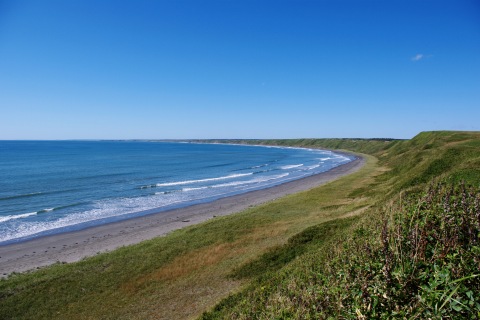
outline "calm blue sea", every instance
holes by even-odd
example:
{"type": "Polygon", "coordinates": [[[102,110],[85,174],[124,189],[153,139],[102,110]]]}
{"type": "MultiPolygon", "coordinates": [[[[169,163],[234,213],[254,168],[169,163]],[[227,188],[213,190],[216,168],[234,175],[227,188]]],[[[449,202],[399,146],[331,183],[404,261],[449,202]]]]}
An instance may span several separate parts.
{"type": "Polygon", "coordinates": [[[75,230],[109,222],[207,201],[271,186],[328,170],[352,160],[344,156],[327,151],[304,149],[254,146],[166,142],[112,141],[0,141],[0,245],[53,233],[75,230]]]}

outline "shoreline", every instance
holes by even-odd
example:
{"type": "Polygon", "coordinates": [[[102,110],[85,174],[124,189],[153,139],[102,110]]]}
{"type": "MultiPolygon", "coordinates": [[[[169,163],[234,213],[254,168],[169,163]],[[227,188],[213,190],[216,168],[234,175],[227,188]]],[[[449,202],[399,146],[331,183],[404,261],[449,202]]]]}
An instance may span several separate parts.
{"type": "Polygon", "coordinates": [[[23,272],[38,269],[59,262],[71,263],[100,253],[112,251],[118,248],[134,244],[160,236],[164,236],[172,231],[203,222],[216,217],[228,215],[242,211],[250,207],[259,205],[287,195],[311,189],[359,170],[365,162],[364,157],[343,152],[334,151],[335,153],[355,156],[354,160],[325,172],[310,176],[271,187],[218,199],[213,201],[151,214],[92,227],[76,231],[54,234],[20,242],[0,246],[0,277],[5,277],[14,272],[23,272]]]}

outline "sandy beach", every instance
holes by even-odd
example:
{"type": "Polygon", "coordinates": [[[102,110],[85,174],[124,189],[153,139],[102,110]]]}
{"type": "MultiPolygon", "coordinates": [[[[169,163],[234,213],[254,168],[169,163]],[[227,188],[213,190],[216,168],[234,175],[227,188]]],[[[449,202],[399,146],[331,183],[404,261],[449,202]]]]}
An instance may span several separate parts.
{"type": "Polygon", "coordinates": [[[172,231],[217,217],[239,212],[250,207],[265,203],[283,196],[310,189],[356,171],[361,168],[364,163],[364,158],[358,157],[355,160],[326,172],[289,182],[273,187],[224,198],[210,202],[148,215],[89,228],[83,230],[46,236],[23,242],[0,246],[0,277],[4,277],[14,272],[22,272],[50,265],[57,262],[74,262],[98,253],[110,251],[120,247],[135,244],[145,240],[165,235],[172,231]]]}

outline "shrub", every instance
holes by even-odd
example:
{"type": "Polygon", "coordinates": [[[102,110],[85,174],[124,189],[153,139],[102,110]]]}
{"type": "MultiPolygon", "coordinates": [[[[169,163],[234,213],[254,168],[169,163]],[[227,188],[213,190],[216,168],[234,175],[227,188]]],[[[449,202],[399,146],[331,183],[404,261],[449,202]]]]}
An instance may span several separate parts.
{"type": "Polygon", "coordinates": [[[432,184],[423,195],[414,194],[404,195],[400,197],[384,211],[386,215],[381,226],[371,227],[369,232],[356,232],[354,237],[345,246],[345,251],[327,266],[328,273],[318,288],[320,292],[318,304],[326,307],[320,310],[322,314],[349,318],[397,318],[477,319],[480,315],[480,240],[480,191],[478,187],[466,187],[463,183],[456,186],[440,183],[432,184]],[[329,305],[327,301],[339,301],[329,305]],[[370,234],[363,238],[361,234],[370,234]]]}

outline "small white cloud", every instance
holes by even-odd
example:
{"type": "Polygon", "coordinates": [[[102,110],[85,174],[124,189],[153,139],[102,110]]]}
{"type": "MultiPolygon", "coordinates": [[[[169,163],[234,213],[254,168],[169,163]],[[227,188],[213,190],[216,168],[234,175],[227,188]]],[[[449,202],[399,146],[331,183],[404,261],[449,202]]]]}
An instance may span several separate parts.
{"type": "Polygon", "coordinates": [[[425,57],[423,54],[416,54],[415,56],[410,59],[415,62],[418,61],[419,61],[425,57]]]}

